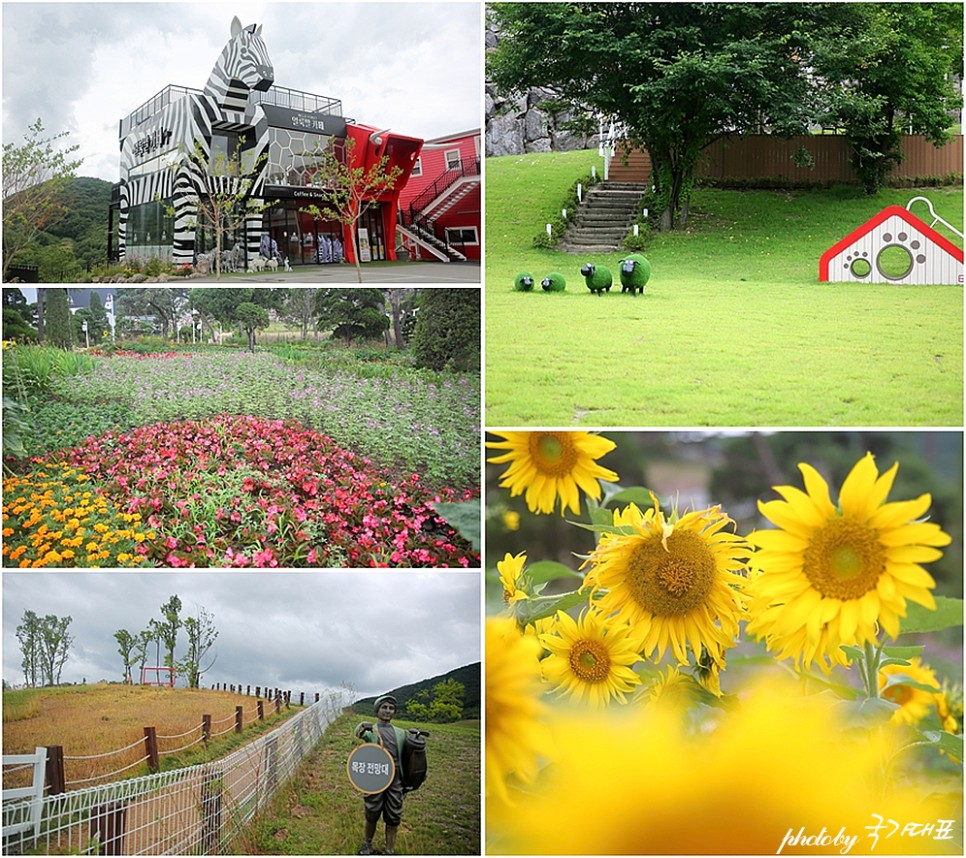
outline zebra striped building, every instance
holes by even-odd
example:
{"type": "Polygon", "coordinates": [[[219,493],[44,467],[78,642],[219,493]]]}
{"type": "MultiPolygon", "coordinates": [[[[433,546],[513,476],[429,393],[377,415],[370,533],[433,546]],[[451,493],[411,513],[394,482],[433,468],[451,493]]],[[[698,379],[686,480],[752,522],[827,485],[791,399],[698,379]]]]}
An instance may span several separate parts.
{"type": "Polygon", "coordinates": [[[398,167],[402,172],[393,189],[376,196],[358,224],[368,239],[363,253],[375,260],[395,259],[397,198],[409,177],[424,141],[362,124],[344,117],[340,100],[275,86],[273,66],[258,25],[243,26],[236,16],[231,25],[231,35],[202,91],[171,84],[120,121],[120,181],[114,186],[110,210],[109,247],[111,258],[157,258],[193,265],[200,254],[210,253],[215,243],[213,232],[198,208],[213,192],[229,187],[246,195],[248,208],[242,221],[222,242],[222,253],[236,266],[247,266],[265,246],[277,248],[278,261],[298,265],[337,261],[340,254],[351,263],[359,252],[347,230],[338,221],[314,218],[305,207],[325,208],[328,196],[319,179],[316,164],[320,153],[329,150],[353,161],[349,166],[367,168],[386,156],[387,168],[398,167]]]}

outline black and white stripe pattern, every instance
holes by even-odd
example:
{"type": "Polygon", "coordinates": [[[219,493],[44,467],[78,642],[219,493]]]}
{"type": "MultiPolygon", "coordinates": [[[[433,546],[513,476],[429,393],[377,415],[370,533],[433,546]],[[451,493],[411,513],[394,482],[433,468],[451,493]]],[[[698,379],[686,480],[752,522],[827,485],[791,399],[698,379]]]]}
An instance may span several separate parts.
{"type": "MultiPolygon", "coordinates": [[[[261,197],[267,172],[268,122],[261,104],[248,107],[248,94],[253,90],[266,91],[274,81],[273,67],[261,35],[261,26],[243,27],[236,16],[231,25],[231,38],[220,55],[202,93],[190,92],[168,104],[140,127],[134,129],[122,140],[120,164],[119,255],[123,259],[126,249],[127,221],[131,207],[157,200],[171,200],[175,210],[173,260],[177,264],[194,262],[198,196],[213,179],[198,164],[195,154],[205,166],[210,162],[213,133],[237,133],[246,136],[246,157],[260,165],[250,194],[254,200],[261,197]],[[163,150],[162,163],[154,162],[148,170],[138,166],[153,149],[163,150]]],[[[260,236],[261,214],[253,214],[246,219],[248,255],[257,253],[260,236]]]]}

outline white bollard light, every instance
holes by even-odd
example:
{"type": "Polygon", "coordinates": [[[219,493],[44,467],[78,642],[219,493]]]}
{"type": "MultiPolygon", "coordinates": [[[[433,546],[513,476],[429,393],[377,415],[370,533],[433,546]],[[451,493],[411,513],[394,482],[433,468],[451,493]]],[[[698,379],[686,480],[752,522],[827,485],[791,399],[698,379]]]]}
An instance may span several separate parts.
{"type": "Polygon", "coordinates": [[[578,183],[577,185],[577,189],[578,203],[582,202],[582,183],[578,183]]]}
{"type": "Polygon", "coordinates": [[[564,208],[562,210],[562,216],[565,221],[567,218],[567,210],[568,209],[564,208]]]}
{"type": "Polygon", "coordinates": [[[552,234],[552,227],[550,223],[546,223],[546,230],[548,237],[553,235],[552,234]]]}

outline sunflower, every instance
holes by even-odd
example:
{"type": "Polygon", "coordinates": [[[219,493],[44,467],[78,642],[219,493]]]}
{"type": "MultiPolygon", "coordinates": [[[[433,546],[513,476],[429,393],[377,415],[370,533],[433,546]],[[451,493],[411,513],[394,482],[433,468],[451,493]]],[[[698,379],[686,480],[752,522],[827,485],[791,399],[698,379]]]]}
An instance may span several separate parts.
{"type": "Polygon", "coordinates": [[[667,665],[664,671],[658,673],[656,677],[638,693],[638,699],[648,704],[656,704],[663,707],[671,707],[679,710],[685,709],[700,699],[700,687],[692,678],[681,672],[677,666],[667,665]]]}
{"type": "Polygon", "coordinates": [[[514,556],[506,552],[504,559],[496,564],[500,577],[500,581],[503,586],[503,596],[504,602],[510,605],[518,601],[527,599],[529,594],[521,587],[523,570],[527,559],[525,551],[514,556]]]}
{"type": "Polygon", "coordinates": [[[835,664],[847,664],[847,658],[840,645],[861,645],[875,639],[878,623],[893,639],[900,633],[899,618],[906,616],[906,602],[912,601],[934,610],[936,606],[930,591],[936,583],[920,564],[942,557],[936,547],[948,545],[951,540],[936,524],[917,520],[927,511],[931,501],[929,493],[907,501],[886,503],[899,463],[880,475],[871,454],[866,454],[852,469],[840,488],[838,508],[831,502],[827,483],[811,465],[799,464],[806,491],[788,485],[774,488],[784,499],[758,503],[759,511],[779,529],[752,532],[748,541],[758,549],[748,563],[754,571],[749,587],[749,632],[764,640],[779,658],[794,657],[797,664],[817,662],[826,672],[835,664]]]}
{"type": "Polygon", "coordinates": [[[633,633],[643,640],[643,654],[648,657],[656,651],[659,660],[669,646],[681,665],[688,663],[687,644],[697,659],[703,658],[713,664],[724,665],[724,650],[734,645],[742,612],[743,559],[748,553],[744,538],[722,530],[733,521],[717,507],[691,512],[673,520],[667,519],[655,500],[653,508],[643,512],[634,504],[614,512],[615,533],[604,533],[597,547],[582,566],[590,566],[584,585],[600,592],[597,603],[604,612],[615,611],[633,627],[633,633]]]}
{"type": "Polygon", "coordinates": [[[922,663],[921,658],[913,657],[908,665],[889,664],[879,669],[878,685],[881,696],[899,705],[900,708],[893,713],[891,720],[896,723],[917,724],[930,714],[930,709],[937,708],[937,699],[941,693],[939,680],[932,668],[922,663]],[[910,679],[918,685],[902,684],[889,684],[892,679],[901,677],[910,679]],[[919,685],[934,687],[934,691],[927,691],[919,685]]]}
{"type": "Polygon", "coordinates": [[[535,638],[522,635],[515,620],[501,616],[486,619],[485,630],[486,679],[486,777],[487,791],[503,800],[507,799],[507,782],[512,773],[525,783],[531,783],[536,776],[542,757],[548,756],[551,746],[550,734],[545,722],[546,707],[540,698],[543,691],[539,661],[541,647],[535,638]]]}
{"type": "Polygon", "coordinates": [[[593,610],[583,612],[577,621],[563,611],[558,612],[549,632],[539,635],[540,640],[551,654],[541,662],[544,677],[564,695],[569,695],[578,702],[585,700],[594,707],[604,706],[612,699],[625,703],[625,695],[640,683],[640,676],[630,667],[640,660],[640,641],[630,636],[630,628],[623,622],[605,618],[593,610]]]}
{"type": "Polygon", "coordinates": [[[616,473],[597,464],[596,460],[615,448],[614,442],[593,433],[574,431],[518,431],[514,432],[494,433],[505,440],[486,442],[487,447],[509,451],[486,461],[497,464],[510,463],[500,478],[500,487],[510,487],[511,497],[525,493],[525,500],[531,512],[552,513],[559,497],[561,516],[568,507],[576,515],[580,514],[578,488],[593,499],[601,499],[600,479],[612,482],[619,480],[616,473]]]}

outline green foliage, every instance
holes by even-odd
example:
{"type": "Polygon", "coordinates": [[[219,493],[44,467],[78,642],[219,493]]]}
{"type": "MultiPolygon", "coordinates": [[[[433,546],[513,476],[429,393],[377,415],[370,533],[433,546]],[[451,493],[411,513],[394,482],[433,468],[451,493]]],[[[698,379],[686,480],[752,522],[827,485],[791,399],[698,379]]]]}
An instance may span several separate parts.
{"type": "Polygon", "coordinates": [[[480,365],[480,338],[481,324],[480,291],[476,289],[458,289],[435,288],[422,290],[419,297],[419,307],[411,347],[418,366],[435,370],[470,371],[478,369],[480,365]]]}
{"type": "Polygon", "coordinates": [[[67,289],[46,289],[44,306],[45,320],[45,334],[46,340],[50,345],[65,349],[71,349],[73,341],[72,328],[67,289]]]}
{"type": "Polygon", "coordinates": [[[333,336],[342,339],[348,344],[357,339],[369,339],[380,336],[390,327],[390,321],[382,311],[383,301],[382,291],[375,289],[319,289],[315,296],[315,311],[317,315],[319,329],[332,331],[333,336]]]}
{"type": "Polygon", "coordinates": [[[6,341],[15,340],[19,342],[37,341],[37,330],[30,326],[18,310],[11,307],[4,307],[2,319],[2,338],[6,341]]]}
{"type": "Polygon", "coordinates": [[[482,547],[480,525],[481,504],[479,498],[469,501],[448,503],[440,502],[430,504],[444,520],[458,531],[472,546],[474,551],[480,551],[482,547]]]}
{"type": "Polygon", "coordinates": [[[424,688],[406,703],[406,714],[412,719],[418,721],[434,721],[443,723],[457,721],[462,718],[465,689],[463,685],[451,677],[433,686],[432,691],[424,688]]]}
{"type": "Polygon", "coordinates": [[[267,328],[269,324],[269,315],[266,309],[250,302],[243,302],[234,308],[234,317],[244,328],[248,337],[248,349],[254,353],[256,330],[267,328]]]}

